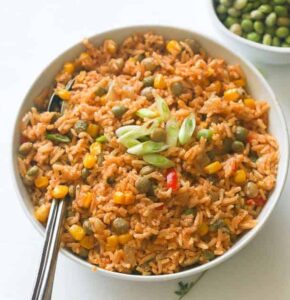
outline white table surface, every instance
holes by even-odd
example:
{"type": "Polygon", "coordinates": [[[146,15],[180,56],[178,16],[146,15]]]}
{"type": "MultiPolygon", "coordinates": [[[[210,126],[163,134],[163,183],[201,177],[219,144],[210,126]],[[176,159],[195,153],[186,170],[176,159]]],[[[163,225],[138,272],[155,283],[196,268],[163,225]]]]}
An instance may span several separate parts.
{"type": "MultiPolygon", "coordinates": [[[[9,172],[10,166],[10,146],[11,134],[16,112],[26,91],[39,73],[54,57],[71,45],[83,38],[113,27],[137,24],[166,24],[187,27],[205,33],[218,39],[223,40],[214,29],[209,19],[204,0],[158,1],[154,0],[92,1],[79,0],[61,1],[30,0],[22,1],[10,0],[1,2],[0,17],[0,110],[0,197],[1,201],[0,218],[0,300],[29,299],[37,269],[43,240],[32,226],[19,205],[9,172]]],[[[289,179],[278,205],[261,233],[243,250],[232,259],[208,272],[195,288],[183,299],[210,300],[242,300],[246,299],[265,300],[290,300],[290,201],[288,197],[290,191],[289,179]]],[[[178,282],[159,283],[134,283],[108,279],[81,267],[60,254],[57,268],[53,298],[58,300],[97,299],[139,300],[152,299],[178,299],[173,293],[178,282]]],[[[290,98],[290,66],[264,66],[260,68],[276,93],[290,124],[290,98]]]]}

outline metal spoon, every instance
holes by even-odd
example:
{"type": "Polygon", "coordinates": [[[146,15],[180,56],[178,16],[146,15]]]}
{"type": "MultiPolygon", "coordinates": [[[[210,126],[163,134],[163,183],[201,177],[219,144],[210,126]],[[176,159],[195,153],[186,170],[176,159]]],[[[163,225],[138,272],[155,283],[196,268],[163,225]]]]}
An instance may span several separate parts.
{"type": "MultiPolygon", "coordinates": [[[[39,268],[33,292],[32,296],[32,300],[47,300],[51,299],[54,278],[60,243],[60,239],[61,235],[63,222],[65,213],[66,203],[65,199],[59,200],[53,199],[51,206],[47,224],[46,228],[45,239],[39,268]]],[[[65,102],[63,102],[57,94],[54,92],[50,99],[47,110],[51,112],[55,111],[57,112],[61,112],[63,108],[65,102]]],[[[70,90],[75,80],[72,80],[67,84],[66,89],[70,90]]]]}

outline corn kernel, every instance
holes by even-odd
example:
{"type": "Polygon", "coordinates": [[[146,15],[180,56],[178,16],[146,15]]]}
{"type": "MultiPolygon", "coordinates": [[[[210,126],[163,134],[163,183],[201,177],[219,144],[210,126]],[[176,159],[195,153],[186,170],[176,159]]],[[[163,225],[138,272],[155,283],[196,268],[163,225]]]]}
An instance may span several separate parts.
{"type": "Polygon", "coordinates": [[[119,243],[123,245],[127,244],[132,238],[131,234],[130,233],[126,233],[126,234],[119,235],[118,238],[119,243]]]}
{"type": "Polygon", "coordinates": [[[115,54],[117,50],[117,45],[115,41],[111,40],[106,40],[104,44],[105,47],[107,51],[111,54],[115,54]]]}
{"type": "Polygon", "coordinates": [[[107,238],[106,249],[107,250],[113,251],[114,250],[117,248],[119,241],[118,236],[114,235],[113,235],[111,236],[110,236],[107,238]]]}
{"type": "Polygon", "coordinates": [[[81,201],[82,199],[80,206],[84,208],[89,208],[91,204],[93,198],[93,194],[91,192],[87,192],[82,198],[81,201]]]}
{"type": "Polygon", "coordinates": [[[124,204],[128,205],[134,203],[135,197],[134,199],[134,194],[130,191],[128,191],[124,193],[124,199],[125,197],[124,202],[124,204]]]}
{"type": "Polygon", "coordinates": [[[90,169],[92,169],[96,163],[97,159],[96,159],[95,155],[94,155],[87,153],[84,158],[83,160],[83,164],[85,168],[90,169]]]}
{"type": "Polygon", "coordinates": [[[242,184],[245,183],[247,177],[246,174],[245,170],[241,169],[239,171],[238,169],[235,173],[234,178],[234,182],[238,184],[242,184]]]}
{"type": "Polygon", "coordinates": [[[240,94],[237,89],[228,89],[230,90],[226,90],[224,93],[224,99],[228,101],[236,101],[240,98],[240,94]]]}
{"type": "Polygon", "coordinates": [[[101,143],[97,142],[95,142],[91,144],[90,149],[90,154],[95,156],[100,154],[101,152],[101,143]]]}
{"type": "Polygon", "coordinates": [[[214,174],[218,172],[222,167],[222,164],[218,161],[216,161],[208,165],[204,168],[205,172],[209,174],[214,174]]]}
{"type": "Polygon", "coordinates": [[[44,176],[40,176],[36,178],[34,182],[35,186],[38,188],[43,189],[41,188],[46,188],[48,186],[49,182],[49,181],[48,177],[44,176]]]}
{"type": "Polygon", "coordinates": [[[79,59],[82,61],[86,60],[90,58],[90,55],[88,53],[84,52],[80,54],[79,59]]]}
{"type": "Polygon", "coordinates": [[[176,41],[174,40],[172,40],[168,42],[166,47],[167,51],[173,55],[177,55],[181,52],[181,48],[180,44],[176,41]]]}
{"type": "Polygon", "coordinates": [[[246,81],[243,79],[237,79],[239,80],[235,80],[234,83],[237,87],[244,87],[246,85],[246,81]]]}
{"type": "Polygon", "coordinates": [[[250,108],[255,109],[256,104],[255,106],[255,100],[251,98],[246,98],[244,101],[245,106],[249,107],[250,108]]]}
{"type": "Polygon", "coordinates": [[[154,88],[159,89],[165,89],[166,87],[166,83],[163,75],[161,74],[157,74],[154,79],[154,88]]]}
{"type": "Polygon", "coordinates": [[[93,236],[86,236],[80,241],[80,245],[84,248],[88,250],[92,249],[93,248],[95,244],[95,240],[93,236]]]}
{"type": "Polygon", "coordinates": [[[93,138],[95,138],[97,136],[99,127],[98,126],[98,125],[90,123],[88,126],[87,131],[88,134],[93,138]]]}
{"type": "Polygon", "coordinates": [[[118,191],[114,193],[114,195],[113,199],[115,204],[125,204],[125,196],[123,192],[118,191]]]}
{"type": "Polygon", "coordinates": [[[63,68],[64,72],[69,74],[73,74],[75,70],[75,67],[73,63],[66,63],[63,68]]]}
{"type": "Polygon", "coordinates": [[[62,100],[66,101],[70,100],[71,95],[70,91],[63,89],[61,89],[56,92],[56,93],[62,100]]]}
{"type": "Polygon", "coordinates": [[[74,225],[71,226],[68,231],[69,231],[69,232],[73,238],[77,241],[81,241],[85,236],[85,230],[79,225],[74,224],[74,225]]]}
{"type": "Polygon", "coordinates": [[[52,197],[56,199],[61,199],[65,197],[68,193],[69,189],[67,186],[63,185],[58,185],[53,189],[52,193],[52,197]]]}
{"type": "Polygon", "coordinates": [[[34,214],[36,219],[41,222],[44,223],[47,221],[49,215],[50,209],[50,205],[48,204],[44,204],[40,206],[41,207],[36,208],[34,214]]]}
{"type": "Polygon", "coordinates": [[[205,223],[203,223],[199,225],[197,229],[197,233],[201,236],[204,236],[208,233],[209,229],[208,225],[205,223]]]}

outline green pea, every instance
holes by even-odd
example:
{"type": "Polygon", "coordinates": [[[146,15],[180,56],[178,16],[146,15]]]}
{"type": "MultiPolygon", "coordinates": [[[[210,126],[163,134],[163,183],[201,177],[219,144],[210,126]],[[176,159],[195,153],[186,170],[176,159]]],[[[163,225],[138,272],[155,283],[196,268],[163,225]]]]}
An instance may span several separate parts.
{"type": "Polygon", "coordinates": [[[280,47],[281,43],[280,44],[280,39],[279,38],[275,36],[274,38],[273,36],[272,42],[272,46],[280,47]]]}
{"type": "Polygon", "coordinates": [[[246,6],[248,2],[248,0],[235,0],[234,3],[234,5],[233,5],[235,9],[240,10],[244,9],[246,6]]]}
{"type": "Polygon", "coordinates": [[[30,142],[26,142],[22,144],[21,144],[19,148],[19,150],[18,150],[21,155],[26,155],[32,150],[33,146],[34,145],[30,142]]]}
{"type": "Polygon", "coordinates": [[[278,5],[279,6],[275,6],[274,11],[276,12],[277,16],[282,17],[287,17],[288,15],[288,9],[287,7],[278,5]]]}
{"type": "Polygon", "coordinates": [[[112,113],[113,113],[115,117],[120,118],[122,117],[124,113],[128,110],[127,108],[121,105],[122,106],[114,106],[112,109],[112,113]]]}
{"type": "Polygon", "coordinates": [[[232,1],[230,0],[220,0],[220,4],[225,5],[223,6],[230,7],[232,5],[232,1]]]}
{"type": "Polygon", "coordinates": [[[277,20],[277,25],[280,26],[289,26],[290,24],[290,19],[287,17],[279,17],[277,20]]]}
{"type": "Polygon", "coordinates": [[[106,180],[107,184],[112,185],[114,185],[116,181],[115,177],[113,176],[109,176],[106,180]]]}
{"type": "Polygon", "coordinates": [[[243,11],[247,13],[248,12],[250,12],[253,8],[253,4],[252,3],[248,3],[243,10],[243,11]]]}
{"type": "Polygon", "coordinates": [[[253,10],[252,12],[251,10],[250,16],[251,14],[251,19],[256,20],[262,20],[264,18],[264,14],[258,10],[253,10]]]}
{"type": "Polygon", "coordinates": [[[178,96],[182,94],[184,89],[184,87],[182,83],[180,82],[173,82],[170,87],[170,89],[173,95],[178,96]]]}
{"type": "Polygon", "coordinates": [[[244,144],[240,141],[234,141],[231,146],[231,147],[233,151],[233,152],[238,153],[242,153],[244,150],[244,144]]]}
{"type": "Polygon", "coordinates": [[[273,10],[271,6],[272,5],[266,4],[262,4],[258,9],[259,11],[265,14],[268,14],[272,12],[273,10]]]}
{"type": "Polygon", "coordinates": [[[287,37],[289,33],[289,29],[287,27],[283,26],[282,26],[278,28],[277,28],[276,32],[276,36],[280,38],[285,38],[287,37]]]}
{"type": "Polygon", "coordinates": [[[245,128],[241,126],[239,126],[236,128],[235,135],[237,140],[240,141],[245,142],[247,138],[248,134],[248,130],[245,128]]]}
{"type": "Polygon", "coordinates": [[[230,28],[233,24],[238,23],[238,19],[230,16],[228,16],[225,20],[224,25],[225,23],[226,27],[230,28]]]}
{"type": "Polygon", "coordinates": [[[277,16],[275,12],[270,13],[266,18],[265,21],[266,26],[271,27],[275,26],[277,20],[277,16]]]}
{"type": "Polygon", "coordinates": [[[86,121],[82,120],[79,120],[75,123],[74,127],[77,133],[83,132],[87,130],[88,126],[88,124],[86,121]]]}
{"type": "Polygon", "coordinates": [[[276,4],[285,4],[286,0],[273,0],[273,3],[276,4]]]}
{"type": "Polygon", "coordinates": [[[220,14],[224,14],[228,11],[227,10],[226,6],[225,6],[221,4],[219,4],[216,8],[217,13],[220,14]]]}
{"type": "Polygon", "coordinates": [[[211,140],[211,139],[213,135],[213,131],[210,129],[202,129],[200,130],[199,130],[197,134],[197,138],[200,140],[202,137],[206,139],[207,140],[211,140]]]}
{"type": "Polygon", "coordinates": [[[254,24],[254,30],[259,34],[263,34],[264,32],[264,28],[265,30],[264,25],[265,24],[261,21],[255,21],[254,24]]]}
{"type": "Polygon", "coordinates": [[[268,45],[270,46],[272,43],[272,39],[271,35],[266,33],[263,37],[263,41],[262,39],[263,44],[268,45]]]}
{"type": "Polygon", "coordinates": [[[258,8],[261,4],[261,1],[257,0],[251,2],[253,2],[253,8],[254,10],[258,8]]]}
{"type": "Polygon", "coordinates": [[[245,21],[244,19],[241,23],[242,30],[248,33],[252,31],[253,29],[253,22],[250,20],[246,19],[245,21]]]}
{"type": "Polygon", "coordinates": [[[153,91],[154,89],[150,86],[143,88],[141,92],[141,95],[145,97],[149,100],[153,100],[154,98],[153,91]]]}
{"type": "Polygon", "coordinates": [[[286,43],[289,44],[290,44],[290,34],[285,40],[286,43]]]}
{"type": "Polygon", "coordinates": [[[247,36],[246,36],[248,40],[255,42],[259,42],[260,40],[260,36],[259,34],[255,32],[250,32],[252,33],[248,33],[247,36]]]}
{"type": "Polygon", "coordinates": [[[238,10],[232,7],[230,7],[227,12],[228,12],[228,15],[234,17],[239,17],[241,14],[242,13],[238,10]]]}
{"type": "Polygon", "coordinates": [[[90,219],[86,219],[83,223],[83,227],[87,235],[91,235],[93,232],[91,224],[89,220],[90,219]]]}
{"type": "Polygon", "coordinates": [[[27,171],[26,175],[33,178],[36,177],[39,172],[39,167],[37,166],[33,166],[27,171]]]}
{"type": "Polygon", "coordinates": [[[146,87],[152,87],[154,83],[154,76],[147,76],[149,77],[145,77],[143,80],[143,86],[146,87]]]}
{"type": "Polygon", "coordinates": [[[107,89],[100,86],[96,89],[95,94],[95,95],[101,97],[105,95],[105,93],[106,95],[108,90],[107,89]]]}
{"type": "Polygon", "coordinates": [[[151,192],[153,188],[153,184],[151,180],[147,177],[140,177],[136,180],[135,185],[136,189],[141,193],[145,193],[144,194],[151,192]]]}
{"type": "Polygon", "coordinates": [[[81,176],[83,180],[86,180],[90,173],[89,169],[85,168],[83,168],[81,172],[81,176]]]}
{"type": "Polygon", "coordinates": [[[232,26],[231,24],[230,31],[233,32],[235,34],[240,36],[242,33],[242,28],[240,24],[233,24],[232,26]]]}
{"type": "Polygon", "coordinates": [[[146,70],[153,72],[156,68],[157,66],[154,59],[151,57],[146,57],[148,58],[144,58],[141,63],[142,63],[142,64],[146,70]]]}

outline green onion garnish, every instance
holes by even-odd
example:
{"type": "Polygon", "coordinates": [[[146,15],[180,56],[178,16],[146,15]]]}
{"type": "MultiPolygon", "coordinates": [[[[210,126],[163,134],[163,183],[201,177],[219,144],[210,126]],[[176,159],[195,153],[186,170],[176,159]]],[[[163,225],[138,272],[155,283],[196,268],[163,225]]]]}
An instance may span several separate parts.
{"type": "Polygon", "coordinates": [[[169,146],[163,143],[150,141],[147,141],[142,143],[128,149],[127,152],[134,155],[141,156],[145,155],[146,154],[150,154],[160,152],[166,150],[168,147],[169,146]]]}
{"type": "Polygon", "coordinates": [[[149,164],[150,164],[157,167],[167,169],[165,168],[170,168],[174,166],[176,164],[170,160],[166,158],[166,157],[159,154],[148,154],[143,156],[143,160],[149,164]]]}
{"type": "Polygon", "coordinates": [[[166,102],[163,98],[158,95],[157,94],[156,99],[157,109],[161,117],[164,121],[167,121],[170,117],[170,111],[168,106],[166,102]]]}
{"type": "Polygon", "coordinates": [[[170,146],[174,147],[177,145],[179,129],[179,125],[177,121],[173,119],[168,121],[167,120],[166,126],[167,138],[166,143],[170,146]]]}
{"type": "Polygon", "coordinates": [[[196,122],[195,118],[193,114],[192,114],[185,118],[182,124],[179,132],[179,136],[178,136],[180,144],[183,145],[187,143],[191,138],[196,126],[196,122]]]}
{"type": "Polygon", "coordinates": [[[138,110],[136,113],[136,115],[142,118],[150,118],[150,119],[154,118],[158,116],[158,113],[146,108],[145,108],[138,110]]]}

